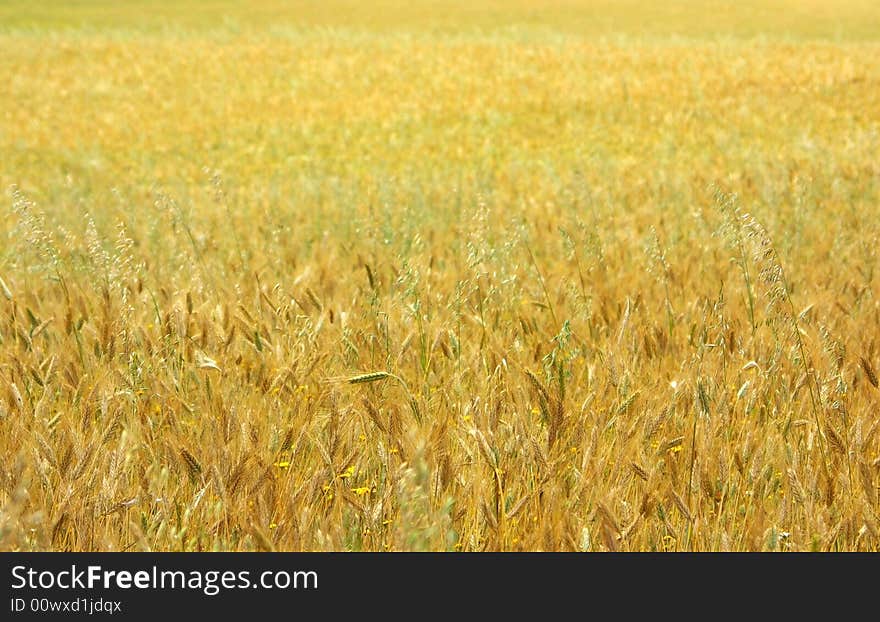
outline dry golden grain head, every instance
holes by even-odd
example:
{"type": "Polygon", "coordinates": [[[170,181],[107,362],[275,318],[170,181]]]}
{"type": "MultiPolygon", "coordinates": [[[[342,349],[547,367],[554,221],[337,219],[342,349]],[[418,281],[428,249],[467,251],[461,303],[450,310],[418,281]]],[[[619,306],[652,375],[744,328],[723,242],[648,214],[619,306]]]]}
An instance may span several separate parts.
{"type": "Polygon", "coordinates": [[[477,447],[480,453],[483,457],[487,465],[492,468],[494,473],[497,474],[498,464],[496,450],[491,447],[482,431],[478,429],[472,430],[472,434],[477,441],[477,447]]]}
{"type": "Polygon", "coordinates": [[[122,429],[122,412],[120,411],[116,413],[101,440],[101,445],[105,445],[116,437],[122,429]]]}
{"type": "Polygon", "coordinates": [[[880,429],[880,418],[874,418],[873,422],[868,430],[861,439],[860,446],[860,451],[864,452],[869,449],[877,433],[878,429],[880,429]]]}
{"type": "Polygon", "coordinates": [[[824,499],[827,507],[831,507],[834,503],[836,498],[836,484],[833,478],[829,474],[825,474],[822,479],[823,485],[824,499]]]}
{"type": "Polygon", "coordinates": [[[283,452],[288,451],[292,449],[293,438],[295,434],[295,428],[289,427],[286,432],[279,446],[278,451],[283,452]]]}
{"type": "Polygon", "coordinates": [[[248,457],[243,457],[238,463],[229,476],[227,482],[226,487],[229,495],[234,496],[242,482],[245,474],[245,469],[249,459],[248,457]]]}
{"type": "Polygon", "coordinates": [[[693,517],[686,504],[679,494],[675,491],[671,489],[670,494],[676,508],[681,512],[682,516],[688,520],[688,522],[693,522],[693,517]]]}
{"type": "Polygon", "coordinates": [[[602,521],[602,523],[613,531],[615,535],[619,535],[621,531],[620,527],[620,523],[616,515],[607,503],[599,501],[596,506],[597,511],[602,521]]]}
{"type": "Polygon", "coordinates": [[[515,503],[511,506],[506,515],[506,519],[509,520],[513,518],[523,510],[526,506],[527,502],[531,499],[531,495],[525,495],[515,503]]]}
{"type": "Polygon", "coordinates": [[[789,486],[789,489],[796,503],[803,505],[804,501],[804,492],[796,473],[793,469],[788,469],[787,474],[789,486]]]}
{"type": "Polygon", "coordinates": [[[72,443],[68,443],[66,448],[59,461],[58,468],[59,475],[63,478],[67,473],[73,461],[74,455],[74,448],[72,443]]]}
{"type": "Polygon", "coordinates": [[[616,533],[612,526],[608,523],[603,521],[602,528],[603,542],[610,552],[617,552],[619,549],[618,537],[619,532],[616,533]]]}
{"type": "Polygon", "coordinates": [[[370,419],[377,427],[380,431],[387,434],[388,430],[386,424],[382,419],[378,410],[372,402],[367,398],[365,396],[362,402],[370,419]]]}
{"type": "Polygon", "coordinates": [[[875,479],[875,475],[865,461],[859,461],[859,476],[861,485],[865,496],[869,503],[875,504],[878,496],[878,490],[874,483],[875,479]]]}
{"type": "Polygon", "coordinates": [[[314,306],[319,312],[323,310],[323,304],[313,290],[307,286],[306,291],[307,296],[314,306]]]}
{"type": "Polygon", "coordinates": [[[649,441],[653,439],[669,414],[669,409],[664,407],[658,415],[647,422],[645,429],[645,440],[649,441]]]}
{"type": "Polygon", "coordinates": [[[742,476],[745,476],[745,464],[739,452],[735,451],[733,456],[734,460],[734,464],[741,477],[742,476]]]}
{"type": "Polygon", "coordinates": [[[202,471],[201,465],[191,453],[185,449],[180,449],[180,455],[183,461],[190,479],[194,481],[202,471]]]}
{"type": "Polygon", "coordinates": [[[7,300],[13,300],[13,295],[10,289],[5,282],[1,276],[0,278],[0,291],[7,300]]]}
{"type": "Polygon", "coordinates": [[[700,481],[700,485],[703,492],[708,498],[713,499],[715,498],[715,486],[707,470],[701,470],[700,481]]]}
{"type": "Polygon", "coordinates": [[[51,541],[57,546],[63,548],[66,537],[66,532],[70,525],[70,521],[67,512],[63,512],[55,523],[51,533],[51,541]]]}
{"type": "Polygon", "coordinates": [[[541,381],[534,372],[529,369],[525,369],[524,372],[531,384],[544,400],[549,400],[549,395],[546,389],[541,381]]]}
{"type": "Polygon", "coordinates": [[[94,442],[89,445],[79,461],[71,477],[72,480],[77,480],[82,476],[86,469],[91,463],[95,453],[96,447],[94,442]]]}
{"type": "Polygon", "coordinates": [[[644,481],[647,482],[649,478],[648,474],[643,467],[641,467],[637,462],[632,461],[629,465],[634,474],[644,481]]]}
{"type": "Polygon", "coordinates": [[[652,513],[655,507],[655,501],[651,493],[647,492],[643,495],[640,507],[640,512],[643,517],[648,518],[652,513]]]}
{"type": "Polygon", "coordinates": [[[255,541],[258,550],[268,552],[274,552],[276,549],[274,544],[264,532],[259,528],[255,526],[251,526],[251,533],[255,541]]]}
{"type": "Polygon", "coordinates": [[[874,369],[871,363],[868,359],[864,357],[860,357],[860,364],[867,378],[872,386],[876,388],[880,388],[880,382],[878,382],[878,378],[874,369]]]}
{"type": "Polygon", "coordinates": [[[453,358],[452,352],[447,344],[446,340],[442,334],[438,334],[437,341],[444,355],[447,359],[452,360],[453,358]]]}
{"type": "Polygon", "coordinates": [[[839,454],[846,455],[846,446],[844,441],[830,423],[826,423],[824,429],[825,435],[832,449],[839,454]]]}
{"type": "Polygon", "coordinates": [[[871,505],[864,505],[862,515],[865,522],[863,528],[867,530],[874,539],[880,538],[880,520],[871,505]]]}

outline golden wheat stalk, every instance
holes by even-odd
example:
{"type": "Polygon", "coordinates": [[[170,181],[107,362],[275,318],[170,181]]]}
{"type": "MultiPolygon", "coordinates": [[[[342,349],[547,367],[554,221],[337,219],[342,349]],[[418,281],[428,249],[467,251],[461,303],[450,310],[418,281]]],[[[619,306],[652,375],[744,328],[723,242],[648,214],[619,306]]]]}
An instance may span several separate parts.
{"type": "Polygon", "coordinates": [[[874,369],[872,365],[868,359],[864,357],[860,357],[860,364],[863,370],[871,385],[876,388],[880,388],[880,382],[878,382],[878,378],[874,369]]]}

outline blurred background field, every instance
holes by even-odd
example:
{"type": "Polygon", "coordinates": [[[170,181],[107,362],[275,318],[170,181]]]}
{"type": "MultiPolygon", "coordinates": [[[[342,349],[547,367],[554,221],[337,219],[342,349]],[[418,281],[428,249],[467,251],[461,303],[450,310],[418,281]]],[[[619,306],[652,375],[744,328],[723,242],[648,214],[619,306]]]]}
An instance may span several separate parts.
{"type": "Polygon", "coordinates": [[[0,185],[7,208],[0,217],[0,544],[4,549],[309,550],[876,550],[880,536],[878,415],[877,211],[880,194],[880,8],[873,2],[562,2],[5,2],[0,5],[0,185]]]}
{"type": "Polygon", "coordinates": [[[657,4],[640,0],[547,0],[491,0],[468,2],[461,0],[426,1],[378,0],[363,3],[355,0],[330,0],[324,3],[313,0],[258,0],[246,3],[229,0],[158,0],[152,3],[93,0],[27,2],[20,0],[7,0],[0,9],[4,30],[111,29],[130,31],[194,30],[205,31],[244,29],[337,28],[385,33],[398,31],[452,33],[474,31],[495,31],[510,27],[545,28],[580,36],[679,36],[702,39],[721,37],[747,38],[762,36],[800,40],[826,38],[842,41],[875,40],[880,23],[874,3],[869,0],[845,0],[833,3],[822,0],[773,0],[769,2],[718,0],[676,0],[657,4]]]}

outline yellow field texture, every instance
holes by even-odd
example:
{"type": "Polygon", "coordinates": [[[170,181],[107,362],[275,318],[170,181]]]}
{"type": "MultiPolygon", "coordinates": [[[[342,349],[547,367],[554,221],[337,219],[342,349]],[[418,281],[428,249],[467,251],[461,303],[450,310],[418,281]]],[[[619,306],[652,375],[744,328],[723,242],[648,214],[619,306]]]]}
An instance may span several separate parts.
{"type": "Polygon", "coordinates": [[[121,3],[4,3],[0,10],[0,417],[0,550],[285,550],[876,551],[880,545],[880,273],[880,6],[872,2],[449,2],[121,3]]]}

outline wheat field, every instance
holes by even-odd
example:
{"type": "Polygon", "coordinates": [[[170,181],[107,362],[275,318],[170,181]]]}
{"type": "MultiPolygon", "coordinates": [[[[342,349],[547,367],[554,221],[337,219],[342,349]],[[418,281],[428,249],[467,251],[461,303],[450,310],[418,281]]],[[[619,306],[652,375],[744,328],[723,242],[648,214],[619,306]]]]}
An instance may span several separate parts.
{"type": "Polygon", "coordinates": [[[880,545],[880,273],[880,5],[864,0],[616,2],[605,0],[230,2],[12,2],[0,4],[0,510],[0,549],[99,551],[876,551],[880,545]]]}

